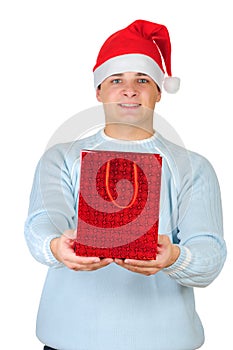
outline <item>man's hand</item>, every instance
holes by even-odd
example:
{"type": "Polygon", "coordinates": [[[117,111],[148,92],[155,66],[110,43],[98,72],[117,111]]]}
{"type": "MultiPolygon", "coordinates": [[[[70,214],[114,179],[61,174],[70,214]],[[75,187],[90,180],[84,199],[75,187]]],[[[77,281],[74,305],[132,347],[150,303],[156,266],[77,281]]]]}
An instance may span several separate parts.
{"type": "Polygon", "coordinates": [[[51,251],[56,259],[61,262],[70,269],[77,271],[91,271],[99,269],[108,265],[114,260],[112,259],[101,259],[97,257],[86,257],[76,256],[73,247],[73,242],[75,235],[75,231],[71,230],[66,230],[61,237],[53,239],[50,244],[51,251]]]}
{"type": "Polygon", "coordinates": [[[178,258],[180,254],[180,250],[178,246],[172,244],[168,236],[164,235],[159,235],[158,242],[157,255],[156,260],[144,260],[124,259],[126,260],[118,259],[113,260],[119,265],[133,272],[135,272],[149,276],[155,274],[164,268],[168,267],[174,263],[178,258]]]}

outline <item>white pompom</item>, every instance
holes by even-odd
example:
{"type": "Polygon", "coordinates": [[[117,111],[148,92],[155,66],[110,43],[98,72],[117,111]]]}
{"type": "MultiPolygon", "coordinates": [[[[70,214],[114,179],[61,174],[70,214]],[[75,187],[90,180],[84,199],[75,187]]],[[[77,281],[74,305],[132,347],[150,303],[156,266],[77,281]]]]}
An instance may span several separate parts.
{"type": "Polygon", "coordinates": [[[180,84],[180,78],[176,77],[166,77],[164,80],[163,85],[165,90],[169,93],[175,93],[179,90],[180,84]]]}

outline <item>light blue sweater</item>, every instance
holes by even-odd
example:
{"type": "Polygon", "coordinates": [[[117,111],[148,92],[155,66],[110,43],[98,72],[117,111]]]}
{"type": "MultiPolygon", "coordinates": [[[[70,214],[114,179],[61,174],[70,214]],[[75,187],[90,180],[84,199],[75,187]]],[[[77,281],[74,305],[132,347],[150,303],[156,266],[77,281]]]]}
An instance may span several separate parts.
{"type": "Polygon", "coordinates": [[[137,141],[121,141],[107,137],[102,130],[88,138],[69,143],[53,146],[42,157],[36,170],[30,201],[29,213],[25,226],[25,236],[32,255],[40,262],[49,266],[38,313],[37,326],[37,335],[41,342],[61,350],[188,350],[200,348],[204,341],[204,334],[201,322],[195,310],[193,287],[205,287],[213,281],[222,269],[226,256],[226,248],[223,236],[221,202],[218,182],[214,170],[208,161],[198,154],[190,152],[168,141],[157,133],[148,139],[137,141]],[[70,270],[56,260],[50,251],[50,241],[68,229],[75,229],[77,224],[77,199],[79,188],[79,172],[80,162],[79,155],[81,149],[117,150],[122,151],[160,153],[163,159],[159,233],[168,235],[173,243],[179,244],[181,255],[173,265],[150,277],[131,272],[120,267],[113,263],[102,269],[90,272],[77,272],[70,270]]]}

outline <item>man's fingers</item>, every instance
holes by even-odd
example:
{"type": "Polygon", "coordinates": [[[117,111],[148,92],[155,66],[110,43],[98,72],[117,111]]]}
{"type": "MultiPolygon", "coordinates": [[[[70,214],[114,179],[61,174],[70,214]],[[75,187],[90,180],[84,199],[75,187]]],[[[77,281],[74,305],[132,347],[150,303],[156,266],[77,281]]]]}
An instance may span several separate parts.
{"type": "Polygon", "coordinates": [[[124,262],[126,264],[139,267],[145,267],[145,268],[149,267],[154,266],[154,265],[156,261],[154,260],[141,260],[129,259],[125,259],[124,262]]]}
{"type": "Polygon", "coordinates": [[[158,238],[158,246],[165,245],[163,244],[168,244],[170,240],[168,236],[166,235],[159,235],[158,238]]]}
{"type": "Polygon", "coordinates": [[[89,264],[98,263],[100,262],[100,258],[96,257],[87,257],[77,256],[74,258],[76,263],[86,265],[86,264],[88,265],[89,264]]]}
{"type": "Polygon", "coordinates": [[[105,266],[109,265],[112,261],[113,263],[113,259],[107,259],[91,258],[93,257],[89,258],[90,257],[84,259],[83,261],[83,257],[78,257],[80,258],[80,262],[79,263],[75,263],[67,264],[67,268],[68,267],[73,270],[78,271],[93,271],[105,266]],[[86,262],[88,258],[88,261],[90,262],[86,263],[86,262]],[[93,261],[90,259],[94,259],[93,261]],[[85,264],[84,262],[85,261],[85,264]]]}

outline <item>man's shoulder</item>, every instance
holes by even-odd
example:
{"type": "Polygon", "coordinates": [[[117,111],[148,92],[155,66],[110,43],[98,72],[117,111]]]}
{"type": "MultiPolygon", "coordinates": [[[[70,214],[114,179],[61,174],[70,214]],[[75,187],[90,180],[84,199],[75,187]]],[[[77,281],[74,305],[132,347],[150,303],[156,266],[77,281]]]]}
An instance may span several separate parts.
{"type": "Polygon", "coordinates": [[[177,162],[183,164],[187,162],[191,162],[192,164],[209,163],[208,159],[206,157],[199,153],[189,149],[185,147],[185,146],[182,142],[177,143],[170,140],[161,135],[160,134],[158,137],[161,149],[164,154],[165,157],[172,158],[177,162]]]}
{"type": "Polygon", "coordinates": [[[80,151],[84,149],[91,148],[95,147],[96,143],[96,135],[98,134],[95,134],[85,137],[72,141],[64,143],[59,143],[52,145],[46,149],[42,157],[42,159],[57,159],[57,158],[61,159],[61,157],[65,161],[69,160],[70,161],[74,160],[79,157],[80,157],[80,151]]]}
{"type": "Polygon", "coordinates": [[[162,155],[169,171],[176,180],[176,183],[181,185],[184,182],[195,181],[193,180],[204,176],[206,178],[216,178],[216,174],[214,169],[212,165],[208,159],[203,155],[185,148],[185,146],[176,144],[171,141],[164,138],[165,137],[160,136],[160,147],[162,155]]]}

